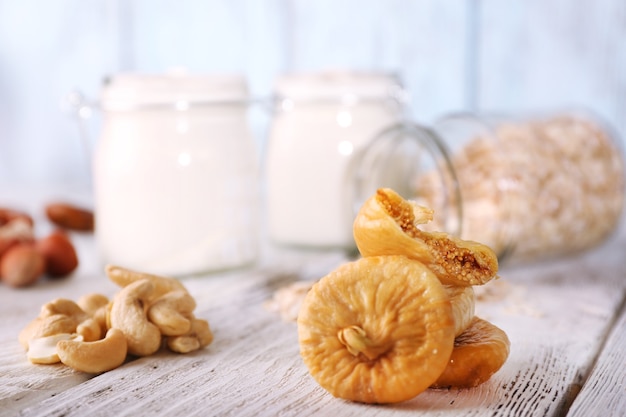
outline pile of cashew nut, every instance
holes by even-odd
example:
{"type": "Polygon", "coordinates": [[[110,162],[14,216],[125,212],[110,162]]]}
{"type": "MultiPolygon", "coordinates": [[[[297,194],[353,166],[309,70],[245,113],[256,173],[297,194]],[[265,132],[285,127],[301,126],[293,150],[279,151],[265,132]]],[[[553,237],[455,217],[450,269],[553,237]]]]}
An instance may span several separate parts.
{"type": "Polygon", "coordinates": [[[85,295],[76,302],[68,299],[58,298],[43,305],[39,315],[20,332],[19,341],[27,351],[28,358],[32,363],[43,364],[62,363],[76,370],[94,374],[109,371],[123,364],[128,356],[146,356],[156,353],[164,343],[173,352],[186,353],[203,348],[212,342],[213,336],[208,321],[195,317],[196,302],[181,282],[176,279],[143,273],[109,265],[105,269],[106,275],[122,289],[110,300],[104,295],[95,293],[85,295]]]}

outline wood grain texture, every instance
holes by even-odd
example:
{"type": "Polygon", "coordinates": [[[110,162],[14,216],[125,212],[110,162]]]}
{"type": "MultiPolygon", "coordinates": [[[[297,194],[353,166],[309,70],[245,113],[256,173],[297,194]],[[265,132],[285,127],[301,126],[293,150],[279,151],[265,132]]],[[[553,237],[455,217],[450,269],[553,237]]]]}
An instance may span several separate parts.
{"type": "MultiPolygon", "coordinates": [[[[350,416],[399,416],[408,413],[418,416],[563,416],[580,390],[579,399],[590,398],[571,409],[589,410],[585,404],[607,401],[609,409],[618,410],[622,407],[619,384],[624,378],[623,369],[611,370],[624,357],[619,348],[623,340],[623,317],[616,323],[615,318],[624,298],[623,272],[626,268],[623,252],[626,236],[623,230],[606,245],[582,256],[520,267],[503,267],[500,279],[478,289],[477,315],[491,321],[507,332],[511,341],[511,354],[503,368],[486,383],[474,389],[456,390],[430,390],[412,400],[397,405],[375,406],[352,403],[334,398],[317,385],[308,373],[299,356],[295,323],[281,321],[278,315],[264,309],[262,305],[281,286],[293,281],[318,279],[349,258],[339,253],[308,253],[270,248],[256,267],[215,275],[184,278],[184,282],[199,304],[195,314],[209,320],[215,335],[215,341],[203,351],[182,355],[163,350],[153,356],[130,360],[121,367],[98,376],[90,376],[70,370],[61,365],[42,366],[30,365],[17,341],[17,332],[33,317],[44,302],[59,296],[74,298],[93,290],[112,295],[116,290],[93,261],[70,280],[43,283],[26,290],[13,290],[1,285],[0,327],[0,416],[103,416],[112,415],[267,416],[272,415],[295,416],[333,415],[350,416]],[[613,328],[614,333],[605,345],[603,341],[613,328]]],[[[93,251],[92,242],[85,240],[80,243],[83,253],[93,251]]]]}
{"type": "Polygon", "coordinates": [[[98,92],[103,76],[117,70],[117,29],[111,3],[117,0],[103,0],[90,5],[77,1],[54,1],[43,3],[28,0],[18,4],[8,1],[0,1],[0,183],[35,182],[45,178],[55,178],[57,182],[85,183],[90,168],[77,134],[77,127],[71,118],[63,112],[61,102],[72,90],[80,89],[90,95],[98,92]]]}
{"type": "Polygon", "coordinates": [[[291,71],[314,71],[334,69],[352,69],[362,71],[377,71],[397,73],[403,81],[411,97],[410,114],[419,121],[424,121],[450,109],[457,109],[464,106],[466,98],[465,78],[467,68],[466,41],[468,2],[447,4],[437,1],[406,2],[397,0],[384,2],[355,0],[340,2],[325,0],[316,2],[292,1],[289,25],[292,38],[286,70],[291,71]]]}
{"type": "Polygon", "coordinates": [[[589,109],[599,114],[617,128],[623,140],[626,135],[626,123],[624,117],[626,110],[626,83],[624,79],[626,72],[626,51],[623,40],[626,35],[626,3],[608,0],[586,0],[575,3],[563,0],[515,2],[511,4],[492,0],[480,1],[479,25],[478,68],[477,90],[479,110],[491,111],[496,110],[516,112],[550,110],[577,107],[589,109]]]}
{"type": "Polygon", "coordinates": [[[579,417],[590,416],[599,412],[604,416],[622,416],[626,414],[626,374],[615,370],[623,370],[626,365],[626,352],[623,348],[626,344],[626,311],[622,303],[621,315],[617,318],[612,331],[594,366],[589,378],[585,382],[582,392],[576,398],[568,414],[571,417],[579,417]]]}
{"type": "Polygon", "coordinates": [[[626,142],[626,51],[626,4],[620,0],[583,0],[575,4],[566,0],[533,0],[508,4],[492,0],[439,1],[367,0],[332,1],[274,0],[182,0],[175,3],[159,0],[98,0],[86,5],[76,0],[45,2],[0,0],[0,183],[84,182],[88,168],[74,122],[60,111],[59,103],[68,92],[79,88],[91,98],[98,98],[102,79],[118,71],[157,72],[183,66],[194,72],[237,72],[247,76],[254,97],[269,97],[275,76],[288,71],[310,71],[333,68],[395,72],[400,73],[412,98],[409,113],[416,121],[428,123],[440,115],[459,110],[500,111],[532,111],[577,106],[591,109],[612,123],[626,142]]]}

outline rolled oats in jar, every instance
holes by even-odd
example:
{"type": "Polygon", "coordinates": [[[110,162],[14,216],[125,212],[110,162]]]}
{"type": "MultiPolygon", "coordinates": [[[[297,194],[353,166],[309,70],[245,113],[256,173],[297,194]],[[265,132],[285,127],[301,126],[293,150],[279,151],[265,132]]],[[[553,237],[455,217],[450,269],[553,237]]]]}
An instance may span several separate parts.
{"type": "Polygon", "coordinates": [[[501,261],[522,262],[561,256],[593,248],[607,239],[618,226],[623,209],[625,184],[623,152],[613,131],[597,117],[585,112],[564,112],[557,114],[529,117],[503,117],[462,114],[446,116],[429,127],[418,127],[428,139],[425,143],[435,143],[441,152],[434,156],[429,168],[423,164],[404,180],[406,184],[389,184],[404,189],[404,196],[435,209],[435,219],[427,228],[444,231],[487,244],[495,250],[501,261]]]}

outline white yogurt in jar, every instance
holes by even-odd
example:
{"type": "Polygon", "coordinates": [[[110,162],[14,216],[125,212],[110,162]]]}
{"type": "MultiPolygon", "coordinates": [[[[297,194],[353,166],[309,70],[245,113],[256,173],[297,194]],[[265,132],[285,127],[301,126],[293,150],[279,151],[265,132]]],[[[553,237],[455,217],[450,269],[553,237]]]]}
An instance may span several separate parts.
{"type": "Polygon", "coordinates": [[[147,272],[177,276],[241,266],[255,260],[257,253],[258,176],[256,150],[247,123],[247,92],[245,81],[240,76],[142,75],[121,73],[104,86],[102,98],[103,128],[94,159],[94,190],[97,244],[103,261],[147,272]]]}
{"type": "Polygon", "coordinates": [[[353,159],[380,131],[403,120],[404,107],[400,99],[402,90],[397,79],[387,74],[330,72],[313,74],[289,74],[276,79],[275,91],[278,101],[272,124],[268,147],[265,172],[266,176],[268,234],[271,241],[286,245],[327,248],[353,248],[352,225],[354,215],[348,172],[353,159]]]}

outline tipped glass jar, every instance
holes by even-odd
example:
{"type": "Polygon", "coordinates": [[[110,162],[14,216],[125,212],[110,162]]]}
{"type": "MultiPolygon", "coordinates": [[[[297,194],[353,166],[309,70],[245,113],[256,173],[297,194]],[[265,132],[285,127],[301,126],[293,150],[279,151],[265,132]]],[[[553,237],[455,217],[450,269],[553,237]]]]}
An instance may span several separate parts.
{"type": "Polygon", "coordinates": [[[504,117],[466,114],[450,115],[439,120],[429,127],[414,125],[399,125],[382,132],[359,156],[354,166],[355,208],[379,187],[384,186],[395,189],[404,196],[435,210],[435,220],[425,228],[443,231],[492,246],[501,261],[516,263],[561,256],[593,248],[608,238],[617,227],[621,217],[624,201],[624,158],[618,139],[613,131],[597,117],[585,112],[576,111],[529,117],[504,117]]]}

